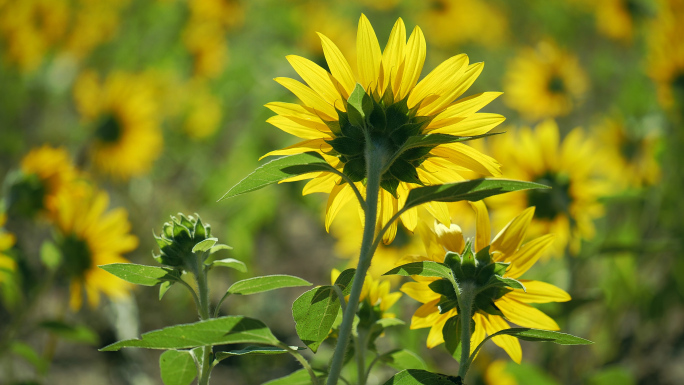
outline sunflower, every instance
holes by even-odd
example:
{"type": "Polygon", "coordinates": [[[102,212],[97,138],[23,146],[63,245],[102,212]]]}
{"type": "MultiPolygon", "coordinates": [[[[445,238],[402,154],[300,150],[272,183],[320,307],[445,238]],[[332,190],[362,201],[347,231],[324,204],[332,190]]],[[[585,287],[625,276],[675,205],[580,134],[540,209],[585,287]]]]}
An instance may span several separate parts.
{"type": "MultiPolygon", "coordinates": [[[[403,296],[400,292],[390,292],[390,281],[385,277],[378,279],[374,278],[366,274],[359,302],[360,304],[358,312],[363,312],[370,309],[373,313],[372,318],[376,319],[385,318],[396,318],[395,314],[386,312],[403,296]]],[[[331,273],[331,282],[333,285],[341,273],[338,269],[333,269],[331,273]]]]}
{"type": "Polygon", "coordinates": [[[85,120],[94,127],[94,136],[90,154],[97,169],[116,178],[124,180],[147,173],[162,150],[162,138],[153,84],[145,76],[116,72],[109,75],[101,85],[95,72],[89,71],[84,73],[77,79],[74,89],[74,95],[77,107],[85,120]]]}
{"type": "Polygon", "coordinates": [[[663,107],[669,109],[684,106],[684,46],[681,42],[681,36],[684,36],[684,2],[666,1],[665,5],[648,30],[648,55],[647,60],[648,66],[647,70],[649,75],[656,83],[659,101],[663,107]]]}
{"type": "Polygon", "coordinates": [[[7,232],[2,228],[5,224],[7,217],[4,212],[0,212],[0,284],[4,281],[6,274],[10,273],[16,269],[16,263],[13,258],[3,253],[12,248],[16,240],[13,234],[7,232]]]}
{"type": "Polygon", "coordinates": [[[509,63],[504,82],[505,95],[504,101],[507,105],[521,114],[524,118],[534,120],[567,115],[581,100],[585,94],[588,86],[588,80],[577,59],[574,55],[564,51],[551,42],[541,42],[536,49],[525,48],[509,63]]]}
{"type": "Polygon", "coordinates": [[[130,0],[109,0],[105,1],[75,0],[73,8],[72,25],[64,43],[64,52],[79,60],[84,58],[98,46],[114,38],[118,32],[119,26],[121,22],[121,14],[125,7],[129,4],[130,0]]]}
{"type": "MultiPolygon", "coordinates": [[[[471,354],[486,336],[510,327],[508,322],[524,327],[552,330],[560,329],[555,321],[528,303],[566,302],[571,298],[565,291],[553,285],[538,281],[519,279],[540,257],[546,248],[550,246],[554,239],[553,235],[545,235],[522,244],[534,212],[533,207],[527,209],[512,220],[490,241],[491,232],[487,210],[482,202],[474,204],[477,214],[477,234],[475,238],[475,252],[479,251],[488,246],[491,259],[495,262],[510,262],[503,277],[517,278],[526,287],[526,291],[519,289],[489,289],[478,293],[474,301],[473,318],[475,325],[471,340],[471,354]]],[[[432,290],[432,283],[441,279],[413,276],[415,282],[410,282],[403,285],[401,291],[423,304],[414,314],[411,321],[411,329],[431,327],[426,343],[430,349],[444,342],[443,329],[448,320],[457,314],[457,308],[452,308],[441,315],[439,305],[444,296],[432,290]]],[[[463,254],[466,245],[461,229],[453,223],[449,228],[437,222],[433,228],[423,223],[419,229],[424,240],[427,256],[407,258],[399,263],[422,261],[444,262],[447,251],[463,254]]],[[[523,354],[517,338],[505,335],[493,337],[494,343],[503,348],[515,362],[520,363],[523,354]]]]}
{"type": "Polygon", "coordinates": [[[643,132],[646,125],[642,124],[629,124],[621,118],[605,118],[602,123],[597,126],[594,131],[599,133],[600,141],[607,152],[609,159],[605,164],[610,167],[614,181],[622,187],[633,187],[637,188],[646,185],[652,185],[660,180],[660,167],[655,155],[659,145],[659,137],[656,131],[643,132]]]}
{"type": "Polygon", "coordinates": [[[426,33],[433,37],[436,45],[446,47],[464,43],[477,43],[489,47],[497,47],[507,40],[508,30],[508,19],[501,9],[481,0],[431,0],[424,3],[425,7],[419,15],[422,24],[426,26],[426,33]]]}
{"type": "Polygon", "coordinates": [[[551,233],[556,235],[555,254],[561,255],[569,244],[571,253],[578,253],[582,239],[592,239],[595,233],[593,220],[603,215],[603,207],[597,198],[610,194],[615,189],[608,177],[607,158],[596,142],[584,134],[582,128],[574,128],[561,142],[558,126],[553,120],[547,120],[537,125],[534,130],[524,127],[496,138],[492,138],[488,143],[492,153],[507,164],[515,165],[504,170],[504,177],[537,182],[551,186],[551,190],[539,190],[511,193],[489,198],[487,202],[494,211],[493,216],[496,223],[501,224],[508,218],[527,207],[536,206],[536,216],[530,227],[530,235],[535,236],[551,233]]]}
{"type": "Polygon", "coordinates": [[[486,385],[518,385],[517,380],[510,373],[506,371],[506,362],[502,360],[497,360],[490,363],[487,367],[485,371],[484,377],[484,381],[486,385]]]}
{"type": "Polygon", "coordinates": [[[55,148],[47,145],[29,151],[21,161],[21,176],[17,180],[10,184],[8,203],[9,211],[31,216],[37,213],[54,211],[55,207],[54,198],[61,192],[69,188],[70,184],[78,177],[78,172],[72,164],[69,153],[64,147],[55,148]]]}
{"type": "MultiPolygon", "coordinates": [[[[462,54],[449,58],[418,83],[425,56],[425,42],[421,29],[416,27],[406,44],[406,30],[401,18],[395,24],[385,49],[382,53],[374,31],[366,16],[362,15],[359,24],[357,38],[358,73],[354,73],[346,59],[333,42],[319,33],[330,73],[311,61],[299,56],[288,56],[289,62],[309,86],[288,78],[274,79],[296,95],[304,105],[276,102],[265,105],[277,114],[267,121],[280,129],[305,140],[286,148],[265,155],[289,155],[312,151],[320,153],[329,164],[345,174],[361,192],[365,194],[366,164],[365,155],[366,137],[370,137],[372,145],[380,149],[374,156],[384,156],[378,207],[378,217],[382,225],[386,224],[404,203],[410,189],[419,185],[444,183],[462,180],[458,170],[476,170],[479,174],[499,176],[500,168],[498,162],[462,143],[450,143],[437,146],[416,147],[406,151],[402,148],[410,138],[429,133],[438,133],[457,136],[468,136],[485,134],[504,120],[504,116],[476,112],[498,96],[499,92],[486,92],[458,100],[483,70],[483,63],[468,64],[468,57],[462,54]],[[366,119],[346,101],[353,93],[364,101],[366,119]]],[[[336,174],[329,172],[318,172],[299,176],[286,181],[312,179],[304,188],[303,194],[318,192],[329,193],[325,224],[326,230],[343,205],[355,196],[352,187],[336,174]]],[[[441,202],[434,202],[425,206],[431,214],[447,225],[450,221],[447,206],[441,202]]],[[[402,215],[401,220],[409,231],[413,231],[418,223],[415,207],[402,215]]],[[[396,236],[397,224],[393,223],[382,238],[386,245],[396,236]]]]}
{"type": "Polygon", "coordinates": [[[10,1],[5,4],[0,4],[0,35],[6,43],[6,50],[2,56],[19,67],[22,72],[29,72],[36,69],[42,62],[46,54],[59,42],[66,30],[69,20],[69,6],[67,1],[61,0],[23,0],[19,1],[10,1]]]}
{"type": "Polygon", "coordinates": [[[65,274],[71,281],[70,307],[74,310],[80,309],[84,290],[90,305],[94,307],[98,305],[101,292],[113,299],[127,297],[131,285],[98,268],[98,265],[114,263],[125,263],[129,262],[121,255],[136,249],[139,240],[130,233],[131,226],[127,218],[127,211],[122,208],[107,211],[109,198],[106,192],[98,191],[83,182],[75,185],[70,189],[58,195],[56,199],[56,210],[52,217],[59,234],[56,242],[63,256],[63,267],[65,274]]]}

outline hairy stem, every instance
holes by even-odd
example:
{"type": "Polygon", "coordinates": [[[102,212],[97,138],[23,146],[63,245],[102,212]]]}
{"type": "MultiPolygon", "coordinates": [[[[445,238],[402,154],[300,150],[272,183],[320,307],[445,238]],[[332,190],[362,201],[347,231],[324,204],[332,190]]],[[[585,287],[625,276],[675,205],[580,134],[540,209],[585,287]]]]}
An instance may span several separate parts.
{"type": "MultiPolygon", "coordinates": [[[[209,293],[207,275],[208,277],[208,272],[204,263],[203,252],[199,255],[196,255],[196,260],[197,264],[195,272],[197,280],[199,294],[198,297],[199,301],[198,305],[199,315],[201,320],[206,320],[210,319],[209,293]]],[[[208,385],[210,376],[212,360],[212,346],[203,346],[202,351],[203,358],[198,383],[200,385],[208,385]]]]}
{"type": "Polygon", "coordinates": [[[469,361],[471,349],[471,336],[472,332],[471,327],[472,311],[473,303],[475,296],[475,287],[473,283],[469,282],[462,282],[459,288],[454,288],[461,291],[458,299],[459,305],[459,314],[461,326],[461,354],[459,371],[458,375],[461,377],[462,383],[465,383],[465,376],[469,368],[470,361],[469,361]]]}
{"type": "Polygon", "coordinates": [[[360,296],[367,271],[368,271],[374,250],[373,246],[375,234],[378,200],[380,185],[383,156],[382,152],[375,148],[372,142],[368,138],[366,151],[367,171],[366,194],[366,206],[363,237],[359,260],[353,281],[349,298],[340,328],[338,341],[335,350],[330,368],[327,385],[337,385],[345,353],[350,336],[355,314],[358,308],[360,296]]]}

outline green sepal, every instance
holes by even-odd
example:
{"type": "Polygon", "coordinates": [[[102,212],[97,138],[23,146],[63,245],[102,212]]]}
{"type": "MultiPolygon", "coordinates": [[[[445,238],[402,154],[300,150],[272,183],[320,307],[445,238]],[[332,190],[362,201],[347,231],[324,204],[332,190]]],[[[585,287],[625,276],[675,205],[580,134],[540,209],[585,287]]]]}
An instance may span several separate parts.
{"type": "Polygon", "coordinates": [[[420,180],[419,176],[415,167],[407,161],[400,158],[395,160],[391,166],[389,170],[391,174],[399,180],[404,182],[417,184],[421,186],[425,184],[420,180]]]}
{"type": "Polygon", "coordinates": [[[462,385],[461,378],[442,374],[434,373],[425,370],[415,369],[407,369],[396,374],[382,385],[456,385],[462,385]]]}
{"type": "Polygon", "coordinates": [[[479,265],[484,266],[485,266],[491,263],[491,257],[489,252],[490,248],[490,245],[487,245],[487,246],[483,248],[476,253],[475,257],[477,260],[479,265]]]}
{"type": "Polygon", "coordinates": [[[332,140],[326,141],[337,153],[344,155],[347,157],[354,157],[361,156],[364,152],[364,142],[360,141],[347,137],[337,137],[332,140]]]}
{"type": "Polygon", "coordinates": [[[445,279],[441,279],[432,282],[428,285],[431,290],[436,293],[451,299],[456,299],[456,294],[454,290],[453,286],[449,280],[445,279]]]}
{"type": "Polygon", "coordinates": [[[464,250],[461,256],[462,257],[461,268],[466,279],[474,278],[476,274],[477,266],[475,257],[472,251],[472,240],[468,240],[465,245],[464,250]]]}
{"type": "MultiPolygon", "coordinates": [[[[370,114],[373,109],[373,101],[371,97],[366,93],[362,85],[357,83],[354,89],[350,95],[347,101],[348,105],[348,112],[351,105],[355,111],[356,110],[363,119],[370,114]]],[[[363,124],[359,125],[363,127],[363,124]]],[[[351,121],[351,115],[350,118],[351,121]]]]}
{"type": "Polygon", "coordinates": [[[458,309],[458,302],[456,299],[452,299],[441,297],[443,298],[439,301],[437,305],[439,312],[439,314],[444,314],[451,310],[455,308],[458,309]]]}
{"type": "Polygon", "coordinates": [[[445,342],[445,347],[450,354],[457,360],[461,359],[460,358],[461,330],[460,317],[456,315],[447,320],[442,330],[443,338],[445,342]]]}
{"type": "Polygon", "coordinates": [[[356,182],[363,181],[366,177],[366,160],[362,157],[358,157],[345,162],[343,169],[343,173],[348,176],[351,181],[356,182]]]}
{"type": "Polygon", "coordinates": [[[383,179],[380,184],[381,188],[382,188],[390,193],[393,197],[398,199],[398,194],[397,190],[400,183],[396,178],[390,176],[389,178],[384,176],[383,175],[383,179]]]}

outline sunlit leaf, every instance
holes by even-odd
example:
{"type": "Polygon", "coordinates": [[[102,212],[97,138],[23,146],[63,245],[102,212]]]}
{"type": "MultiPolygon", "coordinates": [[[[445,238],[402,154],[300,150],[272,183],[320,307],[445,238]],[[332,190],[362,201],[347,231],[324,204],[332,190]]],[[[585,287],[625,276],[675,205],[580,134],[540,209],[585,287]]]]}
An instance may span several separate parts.
{"type": "Polygon", "coordinates": [[[398,370],[411,369],[427,369],[427,366],[423,359],[415,353],[405,349],[397,349],[380,356],[380,360],[393,368],[398,370]]]}
{"type": "Polygon", "coordinates": [[[321,343],[326,339],[334,323],[340,309],[340,304],[338,296],[332,286],[323,286],[308,291],[295,300],[292,307],[293,317],[296,323],[296,331],[300,338],[312,351],[316,352],[321,343]]]}
{"type": "Polygon", "coordinates": [[[425,370],[415,369],[407,369],[409,370],[404,370],[398,373],[383,384],[386,385],[447,385],[462,384],[459,378],[431,372],[425,370]]]}
{"type": "Polygon", "coordinates": [[[243,262],[233,258],[227,258],[225,259],[217,260],[212,262],[211,265],[214,266],[226,267],[234,269],[244,273],[245,272],[247,271],[247,266],[243,262]]]}
{"type": "Polygon", "coordinates": [[[452,272],[448,267],[440,263],[429,261],[423,261],[421,262],[414,262],[397,267],[383,274],[384,275],[393,275],[410,276],[415,275],[427,277],[436,277],[450,279],[452,272]]]}
{"type": "Polygon", "coordinates": [[[154,286],[166,281],[174,281],[178,279],[177,272],[172,269],[161,267],[152,266],[127,263],[116,263],[112,264],[102,265],[98,267],[128,282],[145,286],[154,286]]]}
{"type": "Polygon", "coordinates": [[[165,385],[187,385],[191,383],[197,375],[197,368],[190,352],[188,351],[168,350],[161,355],[159,361],[161,377],[165,385]]]}
{"type": "Polygon", "coordinates": [[[269,276],[255,277],[239,281],[230,286],[230,288],[226,291],[231,294],[237,294],[246,295],[260,293],[272,290],[289,287],[310,286],[313,284],[298,277],[287,275],[271,275],[269,276]]]}

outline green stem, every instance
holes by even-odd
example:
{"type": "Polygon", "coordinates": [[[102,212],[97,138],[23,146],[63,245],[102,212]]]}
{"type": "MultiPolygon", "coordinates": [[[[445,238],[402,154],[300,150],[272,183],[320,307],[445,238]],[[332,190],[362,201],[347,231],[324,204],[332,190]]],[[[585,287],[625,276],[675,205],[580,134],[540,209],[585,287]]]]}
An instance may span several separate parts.
{"type": "Polygon", "coordinates": [[[460,291],[460,295],[458,299],[459,305],[459,312],[461,327],[461,354],[459,372],[458,374],[462,381],[465,385],[465,376],[470,366],[471,336],[472,331],[471,329],[472,309],[476,291],[475,290],[476,288],[474,284],[470,282],[462,282],[459,287],[454,288],[458,291],[460,291]]]}
{"type": "Polygon", "coordinates": [[[358,335],[355,341],[355,352],[357,364],[358,381],[358,385],[365,385],[367,380],[365,364],[366,356],[366,348],[368,343],[369,331],[362,327],[358,329],[358,335]]]}
{"type": "Polygon", "coordinates": [[[337,385],[339,378],[346,349],[348,344],[355,315],[359,304],[359,300],[366,274],[369,268],[373,253],[373,249],[377,216],[377,208],[380,186],[383,155],[372,143],[367,137],[366,159],[367,163],[366,206],[363,237],[359,259],[347,305],[340,328],[338,340],[331,363],[327,385],[337,385]]]}
{"type": "MultiPolygon", "coordinates": [[[[210,319],[209,291],[208,286],[208,272],[204,263],[204,253],[200,253],[199,255],[195,254],[197,265],[195,271],[198,287],[199,301],[198,305],[199,315],[201,320],[206,320],[210,319]]],[[[208,385],[210,376],[212,360],[211,358],[212,352],[212,346],[203,346],[202,351],[203,359],[199,378],[198,385],[208,385]]]]}
{"type": "Polygon", "coordinates": [[[277,345],[288,351],[307,371],[311,379],[312,385],[319,385],[318,379],[313,369],[308,362],[302,355],[295,350],[284,344],[277,345]]]}

